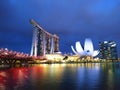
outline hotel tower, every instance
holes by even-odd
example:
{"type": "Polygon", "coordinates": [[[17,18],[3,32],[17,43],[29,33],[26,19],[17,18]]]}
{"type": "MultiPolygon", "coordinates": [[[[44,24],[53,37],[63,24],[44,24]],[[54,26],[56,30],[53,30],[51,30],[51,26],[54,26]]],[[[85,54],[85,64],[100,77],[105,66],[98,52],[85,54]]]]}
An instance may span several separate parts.
{"type": "Polygon", "coordinates": [[[59,52],[59,37],[57,35],[53,34],[52,34],[43,29],[35,20],[31,19],[30,22],[33,26],[34,28],[33,33],[33,37],[31,51],[31,56],[45,56],[45,54],[54,54],[55,52],[59,52]]]}

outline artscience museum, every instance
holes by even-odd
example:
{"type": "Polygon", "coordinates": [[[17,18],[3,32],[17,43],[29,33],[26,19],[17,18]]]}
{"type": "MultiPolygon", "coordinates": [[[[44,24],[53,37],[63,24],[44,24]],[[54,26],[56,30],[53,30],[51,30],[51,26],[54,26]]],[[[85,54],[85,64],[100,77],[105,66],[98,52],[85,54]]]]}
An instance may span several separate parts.
{"type": "Polygon", "coordinates": [[[79,57],[86,56],[95,57],[96,56],[100,53],[99,52],[98,50],[94,50],[93,44],[91,39],[87,38],[85,40],[84,46],[83,48],[81,44],[78,40],[75,44],[75,49],[74,46],[71,46],[72,51],[77,55],[81,56],[79,57]]]}

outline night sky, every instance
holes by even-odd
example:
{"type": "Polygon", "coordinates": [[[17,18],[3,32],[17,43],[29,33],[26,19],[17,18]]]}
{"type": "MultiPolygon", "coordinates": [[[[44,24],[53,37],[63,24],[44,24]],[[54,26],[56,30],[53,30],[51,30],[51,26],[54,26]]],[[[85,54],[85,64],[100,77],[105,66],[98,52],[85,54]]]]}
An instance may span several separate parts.
{"type": "Polygon", "coordinates": [[[49,32],[55,34],[57,34],[60,38],[60,51],[64,53],[68,53],[72,52],[70,45],[75,45],[75,41],[80,41],[83,45],[84,43],[85,38],[91,38],[93,42],[94,46],[95,49],[99,49],[98,47],[98,43],[99,41],[110,40],[114,41],[117,43],[118,53],[120,50],[120,0],[0,0],[0,48],[8,48],[8,49],[26,53],[30,53],[31,47],[33,30],[33,26],[28,22],[31,18],[37,21],[41,26],[43,28],[49,32]]]}

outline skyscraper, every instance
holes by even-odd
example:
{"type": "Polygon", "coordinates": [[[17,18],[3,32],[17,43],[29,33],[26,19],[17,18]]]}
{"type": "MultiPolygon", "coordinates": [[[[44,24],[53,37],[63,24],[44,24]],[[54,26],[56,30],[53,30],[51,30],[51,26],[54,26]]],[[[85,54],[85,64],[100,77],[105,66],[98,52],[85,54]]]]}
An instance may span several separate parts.
{"type": "Polygon", "coordinates": [[[59,37],[57,35],[53,34],[50,33],[45,30],[41,27],[40,26],[37,22],[32,19],[31,18],[30,23],[34,26],[33,35],[32,45],[31,52],[31,56],[44,56],[46,54],[52,54],[56,52],[59,52],[59,37]]]}
{"type": "Polygon", "coordinates": [[[104,42],[99,42],[100,54],[99,54],[101,59],[112,60],[117,60],[118,59],[117,50],[116,43],[113,41],[102,41],[104,42]]]}

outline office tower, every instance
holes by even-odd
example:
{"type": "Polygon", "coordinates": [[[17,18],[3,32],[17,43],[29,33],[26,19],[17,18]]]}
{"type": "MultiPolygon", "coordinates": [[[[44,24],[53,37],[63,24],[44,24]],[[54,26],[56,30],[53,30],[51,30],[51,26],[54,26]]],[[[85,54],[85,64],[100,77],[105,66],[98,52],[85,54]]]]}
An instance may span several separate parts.
{"type": "Polygon", "coordinates": [[[118,59],[117,50],[116,43],[113,41],[102,41],[104,42],[99,42],[100,53],[100,57],[101,59],[112,60],[117,60],[118,59]]]}

